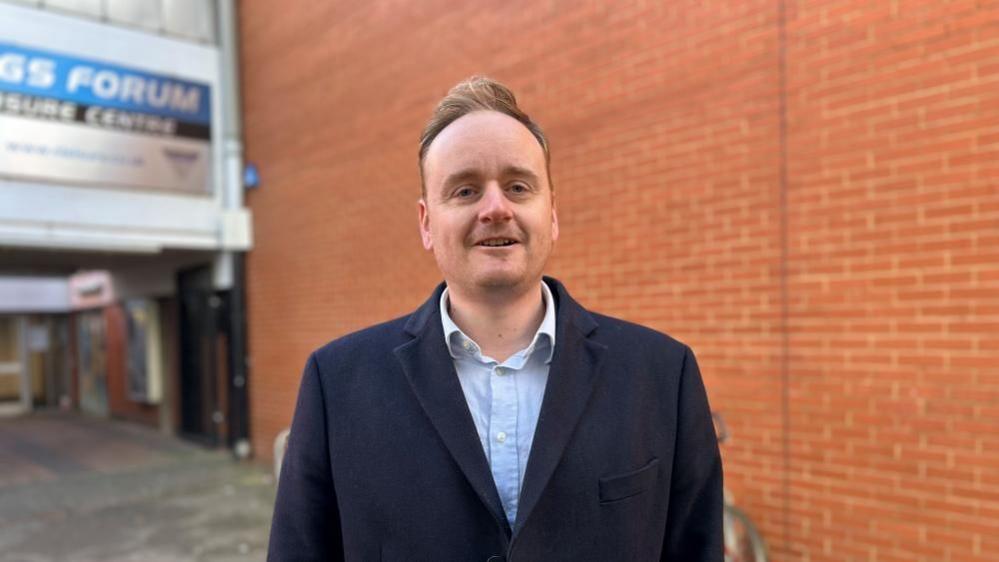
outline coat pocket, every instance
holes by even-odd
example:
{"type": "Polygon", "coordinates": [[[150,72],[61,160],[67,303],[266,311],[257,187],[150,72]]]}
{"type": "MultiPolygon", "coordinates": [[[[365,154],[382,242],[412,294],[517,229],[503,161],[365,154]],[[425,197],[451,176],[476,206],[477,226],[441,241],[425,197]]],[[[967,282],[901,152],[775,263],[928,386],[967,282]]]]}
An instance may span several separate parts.
{"type": "Polygon", "coordinates": [[[620,474],[599,478],[599,494],[601,503],[606,503],[628,498],[641,493],[654,484],[658,475],[659,458],[653,458],[644,466],[635,470],[620,474]]]}

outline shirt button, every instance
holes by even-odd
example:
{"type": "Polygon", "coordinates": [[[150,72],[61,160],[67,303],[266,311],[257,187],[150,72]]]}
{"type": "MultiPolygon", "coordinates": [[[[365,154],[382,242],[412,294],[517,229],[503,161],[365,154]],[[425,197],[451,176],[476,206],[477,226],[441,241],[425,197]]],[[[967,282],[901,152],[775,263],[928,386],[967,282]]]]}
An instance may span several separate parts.
{"type": "Polygon", "coordinates": [[[507,375],[508,371],[502,367],[496,367],[495,369],[495,373],[500,376],[507,375]]]}
{"type": "Polygon", "coordinates": [[[496,435],[496,439],[499,443],[503,443],[505,442],[507,438],[507,434],[504,432],[500,432],[496,435]]]}

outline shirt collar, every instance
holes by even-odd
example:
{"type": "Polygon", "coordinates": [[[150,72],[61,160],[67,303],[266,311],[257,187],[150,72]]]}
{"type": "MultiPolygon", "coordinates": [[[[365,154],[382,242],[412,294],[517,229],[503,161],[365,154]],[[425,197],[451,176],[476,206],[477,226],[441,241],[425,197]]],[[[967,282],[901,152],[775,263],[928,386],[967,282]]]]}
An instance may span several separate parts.
{"type": "MultiPolygon", "coordinates": [[[[556,314],[553,295],[546,283],[542,281],[541,286],[543,301],[545,308],[545,313],[541,323],[526,351],[525,358],[533,353],[539,342],[542,335],[547,336],[549,345],[545,363],[551,363],[555,344],[556,314]]],[[[452,358],[456,358],[461,346],[460,340],[465,340],[473,343],[478,350],[477,344],[463,332],[453,321],[448,311],[449,291],[446,286],[440,297],[440,310],[446,347],[452,358]],[[459,334],[461,338],[455,338],[454,334],[459,334]]]]}

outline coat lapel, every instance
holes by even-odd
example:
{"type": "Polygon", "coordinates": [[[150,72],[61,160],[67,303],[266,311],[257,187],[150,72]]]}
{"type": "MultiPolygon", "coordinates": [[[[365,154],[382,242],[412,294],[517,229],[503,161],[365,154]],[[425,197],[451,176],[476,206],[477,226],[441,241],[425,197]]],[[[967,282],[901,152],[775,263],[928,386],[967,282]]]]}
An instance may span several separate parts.
{"type": "Polygon", "coordinates": [[[393,350],[417,398],[450,453],[481,500],[491,512],[499,525],[510,533],[509,528],[496,487],[450,356],[446,349],[439,309],[440,296],[444,287],[442,283],[427,302],[412,315],[403,329],[415,338],[393,350]]]}
{"type": "Polygon", "coordinates": [[[600,363],[607,347],[586,338],[597,328],[596,320],[570,297],[564,287],[557,280],[545,277],[557,301],[556,339],[555,351],[550,366],[548,379],[522,489],[514,529],[515,534],[521,529],[535,507],[559,462],[585,408],[598,377],[600,363]]]}

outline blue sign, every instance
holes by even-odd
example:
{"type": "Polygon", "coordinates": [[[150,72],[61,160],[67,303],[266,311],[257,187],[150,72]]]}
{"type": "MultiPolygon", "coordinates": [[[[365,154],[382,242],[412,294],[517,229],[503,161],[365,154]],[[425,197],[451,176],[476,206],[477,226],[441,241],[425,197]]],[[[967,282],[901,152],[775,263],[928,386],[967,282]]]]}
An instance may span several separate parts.
{"type": "Polygon", "coordinates": [[[129,68],[117,65],[8,44],[0,42],[0,92],[5,91],[77,103],[82,105],[109,107],[174,119],[191,124],[210,126],[211,110],[210,87],[204,84],[129,68]]]}
{"type": "Polygon", "coordinates": [[[245,188],[250,189],[258,187],[260,180],[257,167],[253,163],[249,163],[245,166],[244,175],[244,184],[245,188]]]}

